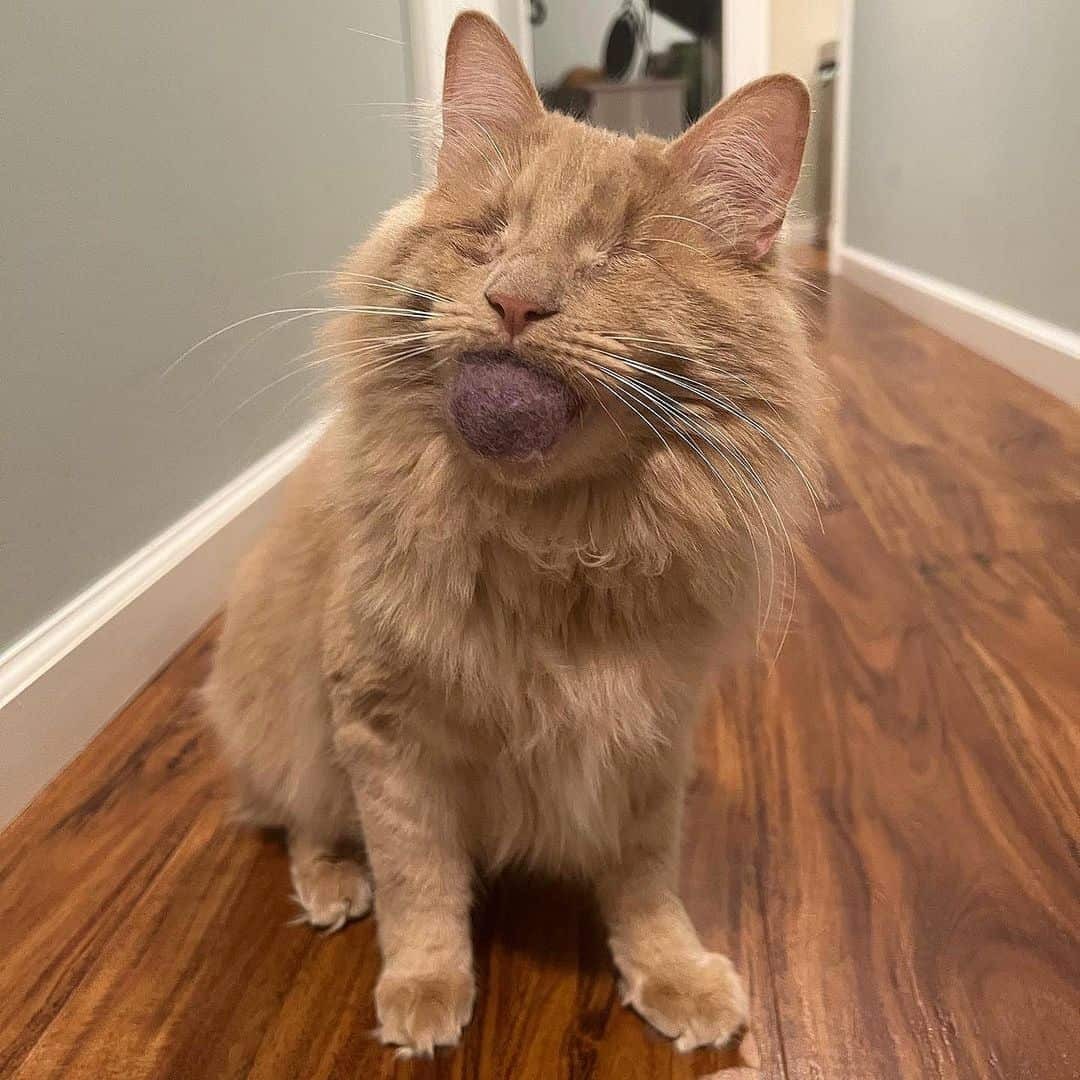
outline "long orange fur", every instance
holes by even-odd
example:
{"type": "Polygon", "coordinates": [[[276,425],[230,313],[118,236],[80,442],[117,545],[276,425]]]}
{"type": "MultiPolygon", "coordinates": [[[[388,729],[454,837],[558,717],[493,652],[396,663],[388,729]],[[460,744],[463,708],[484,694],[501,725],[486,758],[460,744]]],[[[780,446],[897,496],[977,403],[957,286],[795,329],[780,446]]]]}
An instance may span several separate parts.
{"type": "Polygon", "coordinates": [[[383,1039],[415,1053],[457,1040],[475,996],[468,922],[473,876],[516,861],[594,884],[628,1003],[683,1048],[735,1040],[746,1027],[747,997],[728,959],[703,948],[676,894],[680,808],[693,728],[712,671],[737,655],[760,622],[783,620],[791,542],[805,517],[817,470],[814,440],[820,390],[776,236],[797,175],[807,126],[806,89],[788,76],[760,81],[719,106],[674,144],[613,135],[544,111],[512,48],[490,20],[467,13],[450,34],[438,182],[393,210],[348,261],[337,283],[342,308],[389,309],[343,312],[324,339],[337,358],[329,430],[294,479],[284,511],[239,572],[208,693],[209,713],[235,771],[249,818],[288,829],[294,888],[312,924],[336,927],[367,912],[373,891],[384,967],[375,994],[383,1039]],[[585,406],[552,452],[520,462],[480,458],[462,443],[447,412],[447,390],[463,352],[507,348],[506,331],[483,295],[492,288],[545,291],[558,313],[531,325],[512,344],[521,361],[562,378],[585,406]]]}

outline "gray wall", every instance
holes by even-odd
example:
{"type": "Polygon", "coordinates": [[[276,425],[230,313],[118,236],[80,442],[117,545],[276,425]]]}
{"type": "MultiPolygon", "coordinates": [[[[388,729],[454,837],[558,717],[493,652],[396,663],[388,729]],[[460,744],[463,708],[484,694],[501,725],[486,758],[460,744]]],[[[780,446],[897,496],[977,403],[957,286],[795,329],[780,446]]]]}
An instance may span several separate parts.
{"type": "Polygon", "coordinates": [[[857,0],[853,40],[846,242],[857,248],[942,279],[1071,330],[1080,330],[1080,87],[1076,74],[1080,39],[1080,4],[1067,0],[1017,4],[1012,0],[857,0]]]}
{"type": "Polygon", "coordinates": [[[288,371],[290,358],[308,346],[307,330],[266,337],[212,381],[214,374],[245,337],[233,335],[195,355],[164,377],[166,366],[195,340],[235,319],[270,308],[320,303],[306,295],[319,278],[273,276],[301,269],[330,268],[376,216],[414,183],[407,131],[371,102],[404,102],[408,96],[405,47],[348,32],[354,26],[398,40],[406,37],[397,0],[190,1],[173,3],[7,0],[0,10],[0,227],[0,650],[304,424],[313,415],[311,379],[289,378],[240,409],[244,400],[288,371]]]}

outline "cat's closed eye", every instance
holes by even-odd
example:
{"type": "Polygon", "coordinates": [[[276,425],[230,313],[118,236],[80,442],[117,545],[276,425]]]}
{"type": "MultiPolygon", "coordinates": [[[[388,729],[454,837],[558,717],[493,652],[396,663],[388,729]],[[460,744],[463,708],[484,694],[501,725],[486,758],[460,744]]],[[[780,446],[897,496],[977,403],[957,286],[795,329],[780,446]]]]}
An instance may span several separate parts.
{"type": "Polygon", "coordinates": [[[633,263],[638,254],[631,240],[627,236],[601,244],[590,245],[581,249],[577,258],[579,276],[595,277],[608,273],[617,273],[633,263]]]}
{"type": "Polygon", "coordinates": [[[460,255],[468,261],[480,266],[489,262],[500,252],[502,240],[502,222],[492,219],[481,220],[461,223],[448,229],[449,245],[460,255]]]}

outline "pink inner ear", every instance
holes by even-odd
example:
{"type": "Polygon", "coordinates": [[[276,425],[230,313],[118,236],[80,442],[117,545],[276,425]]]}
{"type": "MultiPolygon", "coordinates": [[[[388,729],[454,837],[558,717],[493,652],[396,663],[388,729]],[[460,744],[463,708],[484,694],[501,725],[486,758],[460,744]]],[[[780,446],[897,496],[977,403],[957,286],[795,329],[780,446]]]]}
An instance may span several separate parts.
{"type": "Polygon", "coordinates": [[[678,167],[697,182],[701,200],[700,210],[721,234],[732,236],[735,247],[753,260],[761,259],[772,247],[797,184],[809,122],[809,96],[803,84],[792,76],[776,75],[753,82],[716,106],[670,147],[669,154],[678,167]]]}
{"type": "Polygon", "coordinates": [[[467,12],[457,16],[448,38],[443,93],[443,141],[439,155],[439,176],[453,165],[491,150],[489,142],[538,118],[543,114],[543,107],[529,76],[513,45],[491,19],[476,12],[467,12]]]}
{"type": "Polygon", "coordinates": [[[779,230],[779,223],[776,228],[762,234],[758,236],[754,243],[751,253],[751,258],[756,261],[764,257],[772,247],[779,230]]]}

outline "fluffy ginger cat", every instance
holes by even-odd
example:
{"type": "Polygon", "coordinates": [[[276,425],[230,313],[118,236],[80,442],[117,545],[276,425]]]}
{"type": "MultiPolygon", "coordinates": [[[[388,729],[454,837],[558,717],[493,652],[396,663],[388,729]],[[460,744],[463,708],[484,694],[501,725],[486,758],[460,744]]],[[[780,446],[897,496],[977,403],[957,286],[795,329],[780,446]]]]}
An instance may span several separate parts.
{"type": "Polygon", "coordinates": [[[468,12],[456,20],[448,41],[437,180],[389,212],[339,275],[340,313],[323,340],[336,356],[330,426],[294,478],[281,515],[238,574],[207,695],[209,714],[235,772],[248,819],[286,829],[295,891],[311,925],[335,928],[375,907],[383,965],[375,993],[381,1039],[416,1054],[456,1042],[471,1013],[475,991],[469,923],[473,876],[515,863],[589,882],[605,920],[625,1002],[683,1049],[735,1042],[747,1028],[747,996],[730,960],[703,947],[677,895],[680,812],[695,720],[716,667],[778,607],[776,581],[815,484],[814,428],[819,386],[776,241],[799,171],[810,111],[805,87],[790,75],[764,78],[731,95],[674,142],[612,134],[545,111],[513,47],[487,17],[468,12]]]}

